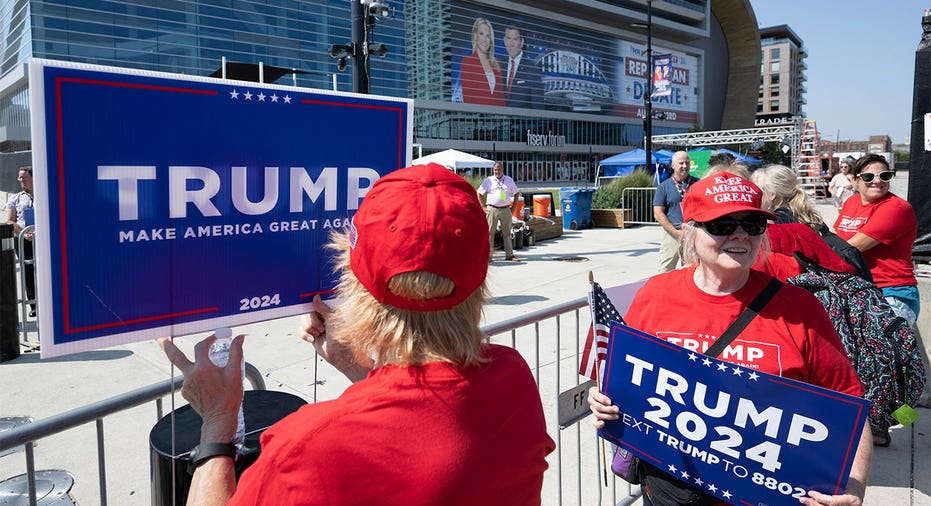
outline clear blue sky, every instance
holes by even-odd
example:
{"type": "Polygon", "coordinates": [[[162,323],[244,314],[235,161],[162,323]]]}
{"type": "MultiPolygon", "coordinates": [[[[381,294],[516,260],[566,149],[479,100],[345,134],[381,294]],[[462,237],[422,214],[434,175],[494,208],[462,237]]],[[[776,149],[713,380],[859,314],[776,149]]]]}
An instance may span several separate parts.
{"type": "Polygon", "coordinates": [[[910,135],[914,78],[915,51],[921,38],[921,19],[924,9],[931,8],[931,0],[751,0],[760,27],[786,24],[801,38],[807,50],[807,103],[803,108],[809,120],[815,120],[823,140],[835,141],[838,131],[842,140],[867,140],[869,135],[889,135],[894,143],[902,143],[910,135]]]}

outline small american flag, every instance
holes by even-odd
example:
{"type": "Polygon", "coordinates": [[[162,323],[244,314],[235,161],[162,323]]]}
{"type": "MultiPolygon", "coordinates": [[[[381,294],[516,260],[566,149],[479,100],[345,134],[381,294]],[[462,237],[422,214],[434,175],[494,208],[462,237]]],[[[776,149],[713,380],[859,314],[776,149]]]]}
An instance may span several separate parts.
{"type": "Polygon", "coordinates": [[[579,370],[579,374],[590,378],[599,382],[599,365],[606,357],[610,326],[610,322],[615,321],[623,324],[624,320],[599,284],[594,281],[589,297],[593,325],[589,330],[583,350],[579,370]]]}

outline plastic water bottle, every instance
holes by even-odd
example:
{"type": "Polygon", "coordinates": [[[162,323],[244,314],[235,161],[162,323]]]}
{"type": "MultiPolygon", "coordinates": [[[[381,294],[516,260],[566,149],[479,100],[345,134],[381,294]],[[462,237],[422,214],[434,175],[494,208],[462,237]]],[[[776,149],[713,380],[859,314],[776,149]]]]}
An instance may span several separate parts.
{"type": "MultiPolygon", "coordinates": [[[[232,340],[232,331],[230,328],[222,327],[215,330],[216,339],[209,349],[208,356],[212,363],[219,367],[224,367],[228,364],[229,358],[229,352],[232,340]]],[[[238,412],[237,427],[236,432],[231,442],[241,451],[244,443],[245,430],[242,404],[241,401],[238,412]]],[[[242,378],[245,379],[244,370],[244,359],[241,363],[242,373],[242,378]]]]}

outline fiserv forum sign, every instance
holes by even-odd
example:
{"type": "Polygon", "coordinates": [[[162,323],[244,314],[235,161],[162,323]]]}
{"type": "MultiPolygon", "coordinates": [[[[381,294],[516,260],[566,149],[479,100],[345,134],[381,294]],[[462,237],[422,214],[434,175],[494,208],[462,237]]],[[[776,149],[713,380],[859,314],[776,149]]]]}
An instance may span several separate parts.
{"type": "Polygon", "coordinates": [[[331,290],[335,283],[329,258],[321,248],[330,231],[347,226],[363,197],[379,177],[409,163],[412,126],[411,101],[278,86],[37,60],[29,64],[36,188],[40,336],[43,358],[166,335],[180,335],[306,312],[313,295],[331,290]]]}

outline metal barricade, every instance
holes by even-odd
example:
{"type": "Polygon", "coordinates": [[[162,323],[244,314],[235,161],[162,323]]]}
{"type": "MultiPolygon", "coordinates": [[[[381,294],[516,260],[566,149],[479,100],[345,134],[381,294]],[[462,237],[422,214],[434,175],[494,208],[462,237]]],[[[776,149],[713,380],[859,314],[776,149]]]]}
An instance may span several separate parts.
{"type": "MultiPolygon", "coordinates": [[[[26,286],[26,271],[27,267],[32,268],[34,273],[36,253],[35,242],[31,241],[32,244],[27,244],[27,239],[25,237],[27,233],[35,231],[35,225],[29,225],[24,228],[20,234],[16,237],[17,245],[16,253],[19,275],[19,297],[18,297],[20,309],[20,343],[25,346],[30,347],[35,345],[28,340],[29,332],[27,322],[28,308],[30,304],[35,304],[36,299],[30,299],[27,294],[26,286]],[[25,253],[27,245],[31,245],[32,249],[32,258],[27,259],[25,253]]],[[[36,334],[38,334],[38,323],[36,319],[36,334]]],[[[35,279],[33,273],[33,285],[35,279]]]]}
{"type": "MultiPolygon", "coordinates": [[[[548,432],[557,444],[557,449],[548,459],[550,466],[545,475],[542,496],[544,505],[628,505],[640,498],[640,488],[615,477],[610,470],[610,460],[603,464],[602,445],[591,422],[586,401],[588,382],[578,374],[581,352],[590,322],[587,299],[581,298],[576,300],[482,328],[491,342],[510,346],[518,350],[529,364],[537,383],[546,417],[548,432]],[[573,403],[578,415],[572,416],[573,403]],[[559,401],[567,399],[569,404],[559,401]]],[[[611,445],[605,443],[604,459],[612,459],[611,445]]]]}
{"type": "Polygon", "coordinates": [[[623,189],[621,197],[621,207],[627,209],[631,209],[631,220],[625,220],[626,223],[646,225],[651,224],[658,224],[653,215],[653,207],[652,203],[656,188],[654,187],[634,187],[623,189]]]}
{"type": "MultiPolygon", "coordinates": [[[[604,505],[627,506],[640,498],[640,488],[615,477],[610,470],[611,448],[609,444],[602,445],[591,422],[586,399],[588,383],[578,373],[581,352],[590,322],[587,299],[579,299],[482,328],[490,342],[514,347],[524,357],[533,373],[542,401],[549,435],[557,442],[557,448],[548,458],[549,467],[544,476],[542,499],[544,505],[576,505],[581,506],[604,505]]],[[[92,421],[97,422],[98,452],[101,504],[106,505],[106,474],[103,457],[106,451],[103,430],[104,417],[116,414],[155,399],[159,410],[157,419],[161,418],[161,398],[170,391],[170,381],[166,381],[11,430],[0,434],[0,451],[25,445],[27,470],[33,493],[35,468],[32,446],[36,441],[92,421]]],[[[247,364],[247,377],[263,378],[247,364]]],[[[180,379],[176,379],[175,389],[180,386],[180,379]]]]}
{"type": "MultiPolygon", "coordinates": [[[[121,395],[83,406],[61,414],[19,426],[11,430],[0,433],[0,454],[7,450],[24,447],[29,506],[37,506],[36,481],[36,464],[33,450],[36,442],[45,438],[94,422],[96,429],[98,474],[101,506],[107,506],[106,440],[104,436],[104,418],[120,413],[152,401],[156,404],[156,422],[163,417],[162,398],[174,391],[179,391],[183,383],[183,376],[178,376],[171,380],[165,380],[121,395]]],[[[245,378],[254,390],[266,390],[266,384],[259,370],[247,362],[245,366],[245,378]]]]}

